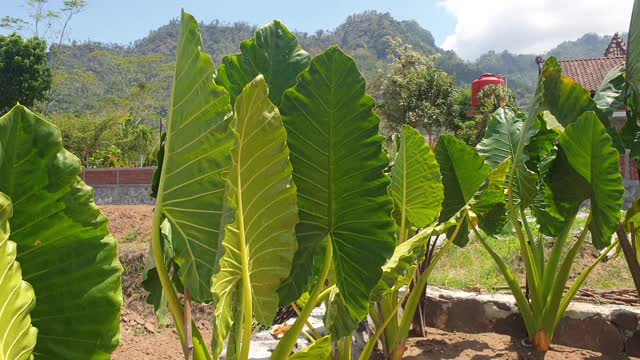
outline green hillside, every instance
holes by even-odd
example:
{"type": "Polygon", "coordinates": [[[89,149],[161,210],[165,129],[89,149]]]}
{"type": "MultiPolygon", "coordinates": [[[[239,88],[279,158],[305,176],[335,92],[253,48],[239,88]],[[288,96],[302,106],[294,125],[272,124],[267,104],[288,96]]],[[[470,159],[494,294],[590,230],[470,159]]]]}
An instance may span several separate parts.
{"type": "MultiPolygon", "coordinates": [[[[356,59],[362,72],[370,80],[374,80],[389,62],[391,43],[399,41],[412,46],[415,50],[434,57],[438,66],[455,77],[459,86],[466,87],[480,75],[487,72],[507,75],[509,85],[521,105],[525,104],[533,91],[537,76],[537,68],[534,60],[536,55],[489,51],[473,62],[464,61],[452,51],[446,51],[436,46],[432,34],[414,21],[398,21],[388,13],[369,11],[349,16],[341,25],[331,31],[319,30],[314,33],[297,32],[297,37],[305,49],[316,55],[335,43],[356,59]]],[[[147,36],[127,46],[92,42],[76,43],[64,46],[59,64],[71,78],[87,84],[78,88],[59,81],[58,95],[48,110],[52,112],[79,112],[92,110],[96,105],[117,97],[121,92],[137,86],[150,86],[155,89],[147,96],[156,97],[159,103],[168,96],[171,68],[177,45],[178,23],[175,19],[153,31],[147,36]],[[143,57],[136,60],[132,57],[143,57]]],[[[224,55],[239,52],[238,45],[242,40],[252,37],[257,26],[241,22],[231,24],[215,21],[201,26],[205,51],[212,55],[214,62],[219,64],[224,55]]],[[[556,55],[560,58],[600,57],[612,37],[593,34],[586,34],[577,40],[564,42],[542,56],[556,55]]],[[[159,114],[166,112],[160,105],[159,114]]]]}

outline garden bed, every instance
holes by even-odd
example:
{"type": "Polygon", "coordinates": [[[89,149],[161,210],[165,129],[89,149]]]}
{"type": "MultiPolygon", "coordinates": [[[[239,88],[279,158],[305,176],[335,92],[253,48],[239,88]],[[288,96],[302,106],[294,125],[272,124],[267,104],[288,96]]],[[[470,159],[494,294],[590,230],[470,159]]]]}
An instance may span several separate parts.
{"type": "MultiPolygon", "coordinates": [[[[123,287],[125,298],[122,320],[122,338],[120,347],[114,354],[114,360],[135,359],[176,359],[182,357],[179,341],[171,325],[170,315],[167,314],[164,324],[159,323],[150,306],[144,302],[146,294],[140,287],[144,265],[147,259],[153,207],[146,205],[101,206],[101,208],[111,220],[110,228],[113,234],[119,241],[120,258],[125,268],[123,287]]],[[[480,326],[475,329],[476,334],[469,334],[468,330],[445,324],[436,324],[436,318],[429,326],[437,326],[443,329],[428,328],[426,338],[412,338],[405,358],[412,359],[534,359],[531,350],[520,343],[524,329],[515,319],[510,332],[480,326]],[[496,333],[507,332],[508,335],[496,333]]],[[[461,272],[449,274],[446,282],[451,285],[472,284],[471,270],[460,266],[464,264],[482,264],[484,255],[479,248],[473,248],[473,242],[467,248],[454,250],[444,258],[436,280],[443,282],[443,272],[457,264],[461,272]],[[455,282],[451,280],[454,276],[458,276],[459,281],[455,282]],[[467,256],[474,260],[464,260],[467,256]]],[[[601,358],[601,353],[558,345],[544,359],[572,359],[601,358]]],[[[208,320],[211,316],[211,308],[207,306],[195,306],[194,317],[205,338],[210,337],[211,329],[208,320]]],[[[500,276],[492,263],[488,261],[480,268],[486,268],[483,276],[474,279],[485,279],[493,275],[492,286],[486,286],[494,292],[501,289],[500,276]]],[[[611,289],[610,284],[617,282],[625,283],[628,279],[616,272],[618,278],[622,276],[624,280],[616,279],[589,283],[602,286],[596,293],[611,289]]],[[[591,276],[603,279],[613,276],[604,269],[612,263],[599,266],[591,276]]],[[[442,316],[442,308],[435,304],[433,295],[430,300],[434,303],[433,317],[442,316]]],[[[466,286],[460,287],[486,292],[481,281],[476,281],[474,287],[466,286]]],[[[606,296],[599,296],[596,302],[607,302],[606,296]]],[[[623,358],[617,355],[606,355],[610,359],[623,358]]],[[[496,294],[491,296],[510,298],[509,295],[496,294]]],[[[467,297],[478,298],[477,293],[472,293],[467,297]]],[[[474,318],[462,316],[468,322],[474,318]]],[[[615,258],[612,262],[625,260],[615,258]]],[[[583,256],[592,256],[588,252],[583,256]]],[[[429,291],[433,294],[432,286],[429,291]]],[[[480,314],[474,310],[474,314],[480,314]]]]}

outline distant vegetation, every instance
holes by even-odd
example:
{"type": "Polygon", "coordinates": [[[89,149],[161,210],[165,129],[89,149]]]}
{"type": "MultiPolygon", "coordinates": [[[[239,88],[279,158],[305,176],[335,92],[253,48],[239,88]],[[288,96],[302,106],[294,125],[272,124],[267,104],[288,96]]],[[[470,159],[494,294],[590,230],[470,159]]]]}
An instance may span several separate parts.
{"type": "MultiPolygon", "coordinates": [[[[553,55],[560,59],[602,56],[611,38],[594,34],[587,34],[576,40],[564,42],[545,54],[516,55],[506,51],[501,52],[489,51],[473,62],[464,61],[452,51],[445,51],[437,46],[431,33],[414,21],[398,21],[388,13],[369,11],[349,16],[344,23],[332,30],[319,30],[314,33],[299,32],[295,33],[302,47],[315,55],[336,44],[354,58],[366,78],[371,82],[376,80],[392,60],[390,50],[394,41],[399,41],[412,47],[415,51],[434,57],[437,66],[455,78],[458,86],[466,87],[483,73],[507,74],[508,84],[519,104],[524,104],[533,93],[537,76],[536,55],[549,56],[553,55]]],[[[119,56],[163,56],[165,64],[173,62],[176,51],[179,22],[175,19],[128,46],[93,42],[75,43],[65,46],[66,58],[63,62],[68,71],[87,70],[98,78],[110,77],[110,67],[100,63],[95,56],[96,51],[119,56]]],[[[243,22],[230,24],[214,21],[208,24],[201,24],[204,50],[210,54],[217,65],[225,55],[239,52],[238,43],[252,37],[256,27],[243,22]]],[[[76,108],[73,103],[82,99],[69,97],[58,104],[60,108],[76,108]]],[[[166,98],[167,93],[162,93],[157,98],[166,98]]]]}
{"type": "MultiPolygon", "coordinates": [[[[40,8],[40,30],[26,31],[27,27],[35,25],[35,18],[29,22],[6,17],[0,21],[0,26],[10,26],[24,34],[37,34],[50,44],[49,60],[52,71],[52,89],[35,106],[36,110],[47,115],[62,127],[81,129],[86,127],[75,123],[84,119],[93,124],[109,125],[108,136],[98,137],[105,140],[122,132],[142,133],[156,140],[143,149],[127,144],[126,137],[117,144],[101,147],[98,140],[91,147],[95,153],[84,153],[82,161],[86,167],[113,164],[120,166],[135,166],[153,164],[153,157],[142,155],[154,151],[168,115],[165,99],[169,98],[180,22],[175,19],[151,32],[145,37],[128,45],[69,41],[70,35],[52,25],[53,20],[67,20],[82,10],[86,4],[83,0],[71,8],[59,9],[58,18],[46,19],[45,8],[40,8]],[[137,148],[133,153],[127,153],[126,148],[137,148]],[[128,129],[121,128],[127,123],[128,129]]],[[[369,84],[369,92],[381,103],[385,102],[383,98],[383,82],[393,70],[389,66],[394,61],[393,48],[399,44],[429,59],[434,66],[450,75],[457,87],[456,103],[451,105],[449,111],[458,114],[447,121],[446,127],[450,132],[471,125],[464,115],[469,97],[467,89],[472,81],[487,72],[507,75],[508,85],[518,105],[526,105],[535,87],[537,72],[534,55],[515,55],[508,52],[489,51],[473,62],[464,61],[452,51],[445,51],[437,46],[431,33],[414,21],[398,21],[388,13],[368,11],[350,16],[334,30],[319,30],[313,33],[296,32],[300,45],[315,56],[335,44],[355,59],[369,84]]],[[[239,52],[239,43],[253,36],[256,26],[244,22],[224,23],[216,20],[208,24],[201,24],[204,51],[210,54],[217,65],[225,55],[239,52]]],[[[593,57],[602,56],[611,37],[587,34],[577,40],[565,42],[542,56],[555,55],[560,58],[593,57]]],[[[93,136],[81,131],[71,131],[66,146],[73,147],[71,143],[84,143],[93,136]]],[[[26,5],[48,4],[43,0],[27,0],[26,5]]],[[[387,123],[393,121],[380,110],[387,123]]],[[[482,133],[469,136],[479,139],[482,133]]]]}

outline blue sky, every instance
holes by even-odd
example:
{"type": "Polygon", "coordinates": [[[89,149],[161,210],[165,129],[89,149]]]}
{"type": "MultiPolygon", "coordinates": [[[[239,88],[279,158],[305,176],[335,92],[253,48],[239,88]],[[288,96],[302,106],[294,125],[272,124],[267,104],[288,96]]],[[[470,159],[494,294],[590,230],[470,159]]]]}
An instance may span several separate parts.
{"type": "MultiPolygon", "coordinates": [[[[295,0],[271,1],[246,0],[238,1],[193,0],[189,1],[155,0],[88,0],[88,7],[73,20],[71,38],[78,40],[93,40],[109,42],[128,43],[144,36],[150,31],[178,16],[182,8],[194,15],[198,20],[206,22],[216,19],[227,22],[243,21],[260,25],[275,19],[282,20],[290,28],[302,31],[313,32],[318,29],[332,29],[344,21],[348,15],[370,9],[391,13],[396,19],[414,19],[432,32],[438,43],[444,41],[445,36],[453,32],[455,21],[454,17],[447,14],[442,6],[438,6],[436,0],[425,1],[415,0],[327,0],[317,1],[295,0]]],[[[0,0],[4,4],[0,8],[0,16],[26,17],[27,13],[23,0],[0,0]]],[[[51,0],[52,8],[58,8],[63,1],[51,0]]]]}
{"type": "MultiPolygon", "coordinates": [[[[452,49],[465,60],[472,60],[488,50],[541,54],[565,40],[574,40],[586,33],[610,34],[627,30],[633,0],[462,0],[239,0],[192,0],[188,1],[166,0],[88,0],[89,6],[72,20],[70,38],[76,40],[90,40],[126,44],[141,38],[178,15],[182,7],[205,23],[215,19],[227,22],[243,21],[258,25],[264,24],[274,19],[282,20],[291,29],[310,32],[320,29],[332,29],[341,23],[351,14],[368,10],[390,12],[396,19],[413,19],[433,34],[437,45],[446,49],[452,49]]],[[[24,5],[25,0],[0,0],[0,17],[9,16],[26,18],[27,10],[24,5]]],[[[59,8],[64,0],[49,0],[52,8],[59,8]]],[[[7,30],[0,29],[0,34],[7,34],[7,30]]]]}

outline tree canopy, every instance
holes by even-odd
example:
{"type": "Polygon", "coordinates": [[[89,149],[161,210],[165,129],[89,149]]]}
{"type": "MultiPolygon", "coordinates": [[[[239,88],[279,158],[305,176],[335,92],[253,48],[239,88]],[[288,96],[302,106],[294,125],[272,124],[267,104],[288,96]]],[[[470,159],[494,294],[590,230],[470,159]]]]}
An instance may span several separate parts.
{"type": "Polygon", "coordinates": [[[26,106],[33,106],[35,102],[45,100],[52,83],[52,74],[47,62],[46,42],[36,37],[25,40],[19,35],[14,33],[8,36],[0,36],[0,115],[6,112],[19,102],[26,106]]]}
{"type": "Polygon", "coordinates": [[[456,128],[459,107],[457,99],[458,95],[455,80],[445,72],[437,68],[428,56],[401,45],[396,47],[396,59],[389,67],[383,78],[381,86],[381,95],[384,100],[379,110],[389,128],[396,130],[405,125],[409,125],[427,133],[432,142],[435,130],[452,130],[456,128]]]}

